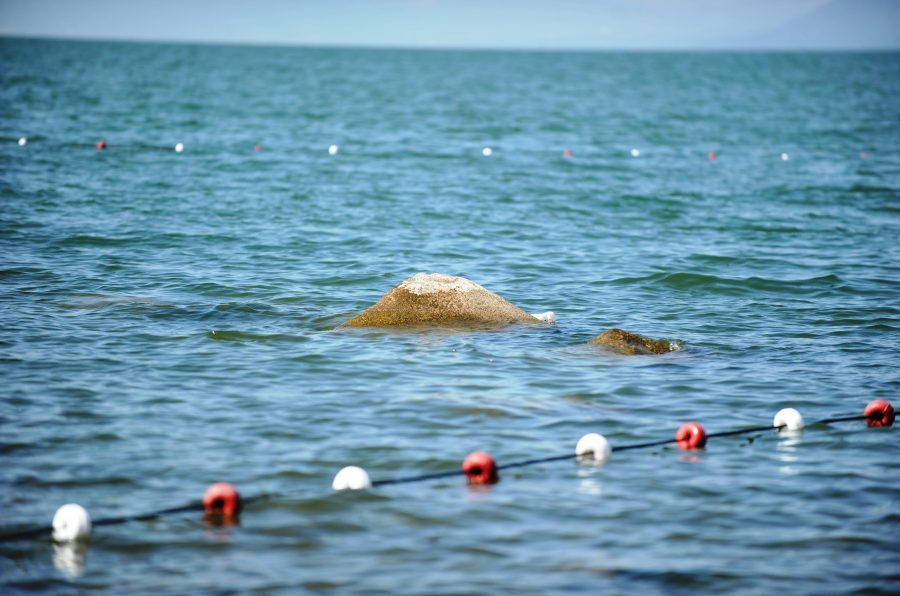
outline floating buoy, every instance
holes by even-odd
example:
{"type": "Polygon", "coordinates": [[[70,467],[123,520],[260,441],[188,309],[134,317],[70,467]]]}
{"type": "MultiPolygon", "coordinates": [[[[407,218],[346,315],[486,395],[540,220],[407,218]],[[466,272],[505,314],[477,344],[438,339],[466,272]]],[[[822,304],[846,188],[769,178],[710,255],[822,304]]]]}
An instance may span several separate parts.
{"type": "Polygon", "coordinates": [[[362,468],[355,466],[348,466],[341,469],[336,475],[333,480],[332,487],[335,490],[359,490],[371,488],[372,484],[368,473],[362,468]]]}
{"type": "Polygon", "coordinates": [[[708,154],[708,158],[710,161],[714,161],[716,158],[717,157],[715,152],[710,151],[708,154]]]}
{"type": "Polygon", "coordinates": [[[328,147],[328,151],[329,155],[336,155],[339,151],[339,147],[336,145],[331,145],[328,147]]]}
{"type": "Polygon", "coordinates": [[[467,477],[468,484],[481,485],[498,483],[499,477],[496,462],[488,452],[478,451],[470,454],[466,457],[462,465],[463,471],[467,477]]]}
{"type": "Polygon", "coordinates": [[[867,419],[867,425],[870,427],[888,427],[892,426],[895,420],[895,414],[894,409],[890,403],[884,400],[874,400],[866,406],[864,413],[867,419]]]}
{"type": "Polygon", "coordinates": [[[492,148],[488,147],[484,147],[482,150],[482,155],[486,157],[491,156],[493,152],[492,148]]]}
{"type": "Polygon", "coordinates": [[[789,154],[784,152],[782,153],[781,153],[780,157],[782,161],[788,161],[790,158],[789,154]]]}
{"type": "Polygon", "coordinates": [[[610,443],[604,436],[596,433],[589,433],[580,438],[576,445],[576,455],[583,460],[591,460],[595,463],[606,463],[611,458],[612,450],[610,443]]]}
{"type": "Polygon", "coordinates": [[[60,507],[56,512],[53,518],[52,524],[53,530],[52,535],[54,540],[58,542],[68,542],[85,539],[91,534],[91,519],[89,514],[86,509],[77,504],[67,504],[60,507]]]}
{"type": "Polygon", "coordinates": [[[793,408],[785,408],[777,412],[773,420],[773,426],[779,431],[785,430],[792,432],[801,431],[804,427],[804,421],[802,416],[799,411],[793,408]]]}
{"type": "Polygon", "coordinates": [[[18,145],[20,146],[24,146],[28,143],[28,139],[26,137],[22,137],[18,139],[18,145]]]}
{"type": "Polygon", "coordinates": [[[636,158],[640,156],[640,152],[639,149],[635,148],[632,148],[630,152],[631,156],[636,158]]]}
{"type": "Polygon", "coordinates": [[[178,153],[182,153],[184,149],[184,145],[183,144],[179,142],[174,147],[175,152],[178,153]]]}
{"type": "Polygon", "coordinates": [[[203,499],[203,505],[205,513],[209,515],[221,515],[227,517],[237,516],[240,512],[243,505],[242,500],[238,492],[232,484],[223,482],[211,484],[206,490],[203,499]]]}
{"type": "Polygon", "coordinates": [[[860,159],[865,160],[867,160],[869,156],[869,155],[866,151],[862,151],[859,155],[860,159]]]}
{"type": "Polygon", "coordinates": [[[263,147],[261,144],[256,144],[255,147],[255,151],[259,152],[260,151],[264,148],[263,147]]]}
{"type": "Polygon", "coordinates": [[[569,158],[573,156],[573,154],[572,150],[567,148],[568,149],[564,149],[562,154],[564,158],[569,158]]]}
{"type": "Polygon", "coordinates": [[[101,140],[96,143],[96,149],[99,150],[105,150],[107,147],[105,140],[101,140]]]}
{"type": "Polygon", "coordinates": [[[677,431],[675,437],[679,448],[685,450],[694,450],[702,448],[705,444],[707,439],[704,428],[699,423],[691,421],[684,424],[677,431]]]}

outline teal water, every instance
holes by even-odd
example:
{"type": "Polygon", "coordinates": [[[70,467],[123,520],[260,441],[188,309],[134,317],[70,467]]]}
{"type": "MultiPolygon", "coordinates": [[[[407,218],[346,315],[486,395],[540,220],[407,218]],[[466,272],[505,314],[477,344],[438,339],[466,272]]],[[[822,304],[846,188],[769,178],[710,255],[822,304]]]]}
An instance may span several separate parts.
{"type": "Polygon", "coordinates": [[[718,439],[694,455],[669,447],[621,453],[602,469],[567,461],[510,470],[490,490],[469,490],[460,477],[333,495],[330,480],[343,465],[360,465],[376,479],[456,469],[469,451],[488,449],[501,463],[568,452],[585,432],[601,432],[615,445],[669,438],[683,421],[698,420],[711,432],[770,423],[777,409],[796,406],[808,421],[861,411],[873,398],[898,401],[900,334],[900,54],[532,53],[357,50],[56,42],[1,39],[0,44],[0,397],[0,533],[47,524],[62,503],[80,502],[98,519],[190,504],[214,481],[228,480],[254,500],[235,527],[209,527],[194,513],[95,529],[88,548],[67,549],[42,538],[0,543],[0,585],[5,592],[96,590],[177,593],[205,591],[466,593],[875,592],[900,590],[900,444],[894,429],[866,429],[862,422],[813,426],[797,438],[770,433],[718,439]],[[336,327],[419,270],[464,275],[531,312],[554,310],[557,324],[486,332],[341,330],[336,327]],[[613,326],[685,342],[683,351],[660,357],[614,356],[584,342],[613,326]]]}

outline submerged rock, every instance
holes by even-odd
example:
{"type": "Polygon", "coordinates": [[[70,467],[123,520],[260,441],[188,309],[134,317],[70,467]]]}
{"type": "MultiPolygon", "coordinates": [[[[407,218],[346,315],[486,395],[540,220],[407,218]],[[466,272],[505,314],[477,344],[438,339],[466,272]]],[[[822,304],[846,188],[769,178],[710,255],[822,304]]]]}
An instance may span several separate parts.
{"type": "Polygon", "coordinates": [[[611,329],[593,339],[590,343],[594,345],[599,345],[617,352],[628,355],[664,354],[679,349],[668,340],[658,340],[619,329],[611,329]]]}
{"type": "Polygon", "coordinates": [[[495,325],[499,326],[514,323],[538,323],[542,320],[525,312],[494,293],[465,278],[435,273],[430,274],[418,273],[402,282],[386,294],[373,306],[343,325],[353,327],[386,327],[428,324],[438,326],[495,325]]]}

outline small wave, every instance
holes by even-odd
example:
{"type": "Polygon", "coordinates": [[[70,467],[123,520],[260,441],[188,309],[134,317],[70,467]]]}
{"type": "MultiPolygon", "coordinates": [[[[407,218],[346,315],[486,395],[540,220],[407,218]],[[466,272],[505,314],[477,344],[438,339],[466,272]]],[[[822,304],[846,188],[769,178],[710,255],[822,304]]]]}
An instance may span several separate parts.
{"type": "Polygon", "coordinates": [[[62,246],[117,246],[126,245],[134,241],[129,238],[114,238],[85,234],[79,234],[61,239],[56,243],[62,246]]]}
{"type": "Polygon", "coordinates": [[[900,189],[891,187],[859,184],[854,184],[848,190],[853,193],[870,194],[882,194],[880,193],[896,194],[900,193],[900,189]]]}
{"type": "Polygon", "coordinates": [[[67,488],[79,488],[97,486],[129,486],[134,485],[134,479],[123,476],[91,477],[79,476],[75,477],[57,478],[49,477],[31,473],[24,474],[13,480],[14,485],[20,487],[51,487],[56,489],[67,488]]]}
{"type": "Polygon", "coordinates": [[[212,330],[207,333],[207,338],[219,341],[246,342],[281,342],[300,343],[308,341],[307,337],[300,335],[294,335],[278,333],[274,334],[265,334],[246,332],[234,330],[212,330]]]}
{"type": "Polygon", "coordinates": [[[135,296],[119,296],[99,294],[89,294],[87,295],[73,297],[70,301],[60,303],[59,306],[64,309],[73,310],[94,310],[116,305],[146,306],[155,307],[166,306],[166,305],[151,298],[135,296]]]}
{"type": "Polygon", "coordinates": [[[661,273],[640,277],[625,277],[612,280],[608,284],[623,286],[637,285],[644,286],[661,286],[665,289],[688,291],[693,290],[704,290],[729,295],[751,294],[761,292],[800,295],[820,292],[824,290],[842,291],[847,287],[837,275],[830,274],[808,278],[794,279],[776,279],[754,276],[739,278],[733,278],[708,274],[678,272],[676,273],[661,273]]]}

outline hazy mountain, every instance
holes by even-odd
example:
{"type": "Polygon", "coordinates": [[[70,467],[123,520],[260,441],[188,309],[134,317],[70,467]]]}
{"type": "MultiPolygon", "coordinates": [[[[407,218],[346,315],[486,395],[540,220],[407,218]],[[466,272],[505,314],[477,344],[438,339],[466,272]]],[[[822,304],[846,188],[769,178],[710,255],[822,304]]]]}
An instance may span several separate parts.
{"type": "Polygon", "coordinates": [[[900,0],[834,0],[806,15],[797,18],[768,32],[747,39],[739,46],[794,49],[804,48],[827,49],[900,49],[900,0]]]}

